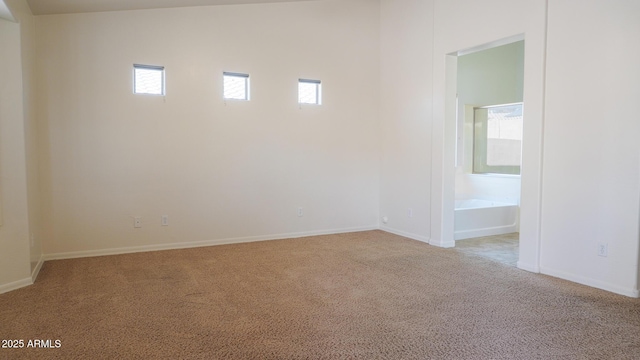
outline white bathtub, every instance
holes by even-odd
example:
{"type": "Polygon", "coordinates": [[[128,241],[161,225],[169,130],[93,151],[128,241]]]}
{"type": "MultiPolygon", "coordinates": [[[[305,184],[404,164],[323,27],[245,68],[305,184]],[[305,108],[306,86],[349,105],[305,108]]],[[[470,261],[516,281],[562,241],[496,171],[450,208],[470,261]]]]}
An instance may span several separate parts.
{"type": "Polygon", "coordinates": [[[512,233],[517,231],[518,205],[477,199],[455,200],[454,223],[454,239],[459,240],[477,237],[512,233]]]}

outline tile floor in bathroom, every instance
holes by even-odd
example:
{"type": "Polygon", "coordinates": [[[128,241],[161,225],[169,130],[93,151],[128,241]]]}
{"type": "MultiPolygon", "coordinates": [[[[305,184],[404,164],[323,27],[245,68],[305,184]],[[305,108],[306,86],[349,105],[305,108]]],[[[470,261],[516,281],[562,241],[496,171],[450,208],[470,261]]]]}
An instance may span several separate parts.
{"type": "Polygon", "coordinates": [[[515,267],[517,263],[519,255],[519,233],[512,233],[508,234],[476,238],[460,240],[456,241],[455,250],[480,256],[515,267]]]}

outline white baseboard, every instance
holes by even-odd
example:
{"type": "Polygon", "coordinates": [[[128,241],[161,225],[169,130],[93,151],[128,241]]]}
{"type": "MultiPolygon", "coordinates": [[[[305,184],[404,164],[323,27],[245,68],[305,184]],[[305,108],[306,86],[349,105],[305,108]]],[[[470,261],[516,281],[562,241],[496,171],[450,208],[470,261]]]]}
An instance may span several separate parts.
{"type": "Polygon", "coordinates": [[[570,281],[584,285],[604,290],[626,296],[636,298],[640,297],[639,289],[621,287],[610,283],[598,280],[587,278],[577,275],[544,267],[540,267],[540,273],[570,281]]]}
{"type": "Polygon", "coordinates": [[[34,284],[33,283],[31,278],[25,278],[20,280],[13,282],[1,285],[0,286],[0,294],[15,290],[24,287],[34,284]]]}
{"type": "Polygon", "coordinates": [[[44,260],[54,260],[79,258],[123,254],[141,252],[180,249],[210,246],[240,243],[275,240],[333,234],[377,230],[378,228],[377,224],[372,226],[351,228],[327,230],[322,230],[303,232],[244,237],[210,240],[190,242],[149,245],[128,247],[80,251],[67,252],[47,254],[44,255],[44,260]]]}
{"type": "Polygon", "coordinates": [[[434,239],[429,240],[429,244],[435,246],[443,248],[451,248],[455,247],[455,240],[447,241],[438,240],[434,239]]]}
{"type": "Polygon", "coordinates": [[[540,273],[540,268],[536,265],[529,264],[518,261],[517,264],[517,268],[534,273],[540,273]]]}
{"type": "Polygon", "coordinates": [[[391,233],[397,235],[409,238],[415,240],[427,243],[429,243],[429,237],[406,232],[383,225],[379,227],[380,230],[391,233]]]}
{"type": "Polygon", "coordinates": [[[32,283],[36,283],[35,282],[40,271],[44,263],[44,256],[41,255],[41,256],[38,262],[31,275],[32,283]]]}

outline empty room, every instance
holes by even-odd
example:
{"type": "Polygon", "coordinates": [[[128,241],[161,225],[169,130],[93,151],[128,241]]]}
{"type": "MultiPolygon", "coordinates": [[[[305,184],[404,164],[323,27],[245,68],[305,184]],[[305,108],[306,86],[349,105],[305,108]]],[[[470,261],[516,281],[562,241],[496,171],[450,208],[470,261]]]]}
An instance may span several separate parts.
{"type": "Polygon", "coordinates": [[[567,0],[0,0],[0,359],[97,358],[320,359],[637,359],[640,355],[640,124],[633,105],[640,96],[640,2],[633,0],[590,2],[567,0]]]}

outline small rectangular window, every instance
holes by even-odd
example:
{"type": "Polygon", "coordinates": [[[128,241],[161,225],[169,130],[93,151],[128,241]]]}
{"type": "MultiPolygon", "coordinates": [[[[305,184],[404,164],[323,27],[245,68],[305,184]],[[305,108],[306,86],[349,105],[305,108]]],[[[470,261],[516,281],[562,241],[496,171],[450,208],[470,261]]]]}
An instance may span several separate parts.
{"type": "Polygon", "coordinates": [[[249,100],[249,75],[245,74],[228,72],[223,72],[223,85],[224,99],[249,100]]]}
{"type": "Polygon", "coordinates": [[[523,126],[523,103],[474,108],[474,122],[473,173],[487,173],[520,175],[523,126]]]}
{"type": "Polygon", "coordinates": [[[165,95],[165,82],[164,67],[162,66],[142,65],[134,64],[134,94],[165,95]]]}
{"type": "Polygon", "coordinates": [[[317,80],[299,79],[298,86],[298,102],[301,104],[312,104],[321,105],[321,81],[317,80]]]}

